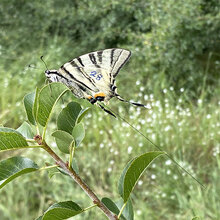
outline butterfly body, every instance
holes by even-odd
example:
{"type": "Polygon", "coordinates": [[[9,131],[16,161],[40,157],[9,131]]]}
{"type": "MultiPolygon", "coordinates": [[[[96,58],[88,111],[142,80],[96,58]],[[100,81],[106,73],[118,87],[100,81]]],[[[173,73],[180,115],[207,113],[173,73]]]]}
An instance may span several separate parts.
{"type": "Polygon", "coordinates": [[[128,60],[131,56],[131,52],[127,50],[116,48],[111,49],[107,49],[89,53],[76,58],[66,63],[59,68],[59,70],[46,70],[45,73],[46,77],[52,82],[60,82],[65,84],[73,93],[77,98],[84,98],[88,100],[93,104],[99,101],[106,103],[113,97],[116,97],[120,100],[135,105],[139,106],[146,107],[145,105],[124,100],[117,92],[117,88],[115,82],[115,78],[122,67],[128,60]]]}

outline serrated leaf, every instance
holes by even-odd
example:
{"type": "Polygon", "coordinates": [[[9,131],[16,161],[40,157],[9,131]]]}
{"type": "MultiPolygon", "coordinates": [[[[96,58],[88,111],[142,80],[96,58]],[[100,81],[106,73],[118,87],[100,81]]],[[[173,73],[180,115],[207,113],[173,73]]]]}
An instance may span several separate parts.
{"type": "Polygon", "coordinates": [[[72,134],[72,135],[74,138],[76,147],[78,147],[81,143],[85,136],[85,131],[84,127],[82,123],[77,124],[73,129],[72,134]]]}
{"type": "Polygon", "coordinates": [[[35,119],[32,112],[33,107],[35,98],[35,92],[31,93],[30,93],[26,95],[25,94],[24,100],[24,104],[27,116],[28,119],[31,124],[35,125],[35,119]]]}
{"type": "Polygon", "coordinates": [[[25,138],[30,139],[32,139],[34,136],[31,126],[26,122],[22,122],[24,123],[18,128],[17,129],[18,132],[22,134],[25,138]]]}
{"type": "Polygon", "coordinates": [[[0,188],[1,188],[11,181],[17,177],[22,175],[28,173],[38,170],[38,166],[33,161],[28,158],[20,157],[14,157],[1,161],[0,162],[0,188]]]}
{"type": "Polygon", "coordinates": [[[68,107],[63,108],[59,115],[57,119],[57,126],[59,130],[62,130],[68,132],[70,134],[72,134],[72,131],[76,123],[78,117],[81,111],[81,106],[76,102],[71,102],[66,106],[68,107]]]}
{"type": "Polygon", "coordinates": [[[55,140],[60,151],[64,153],[68,154],[70,153],[69,149],[70,151],[70,145],[71,147],[73,140],[74,142],[74,137],[68,133],[64,131],[60,130],[58,130],[54,132],[53,131],[52,136],[55,137],[55,140]]]}
{"type": "Polygon", "coordinates": [[[89,107],[86,108],[81,110],[79,114],[77,119],[76,124],[80,123],[81,121],[90,109],[89,107]]]}
{"type": "Polygon", "coordinates": [[[64,201],[66,202],[62,202],[56,203],[49,207],[47,211],[46,210],[42,217],[42,220],[60,220],[67,219],[83,212],[83,209],[77,204],[71,201],[64,201]]]}
{"type": "Polygon", "coordinates": [[[28,146],[27,142],[23,136],[17,131],[13,129],[4,127],[1,127],[0,130],[0,151],[4,151],[7,150],[23,148],[28,146]]]}
{"type": "Polygon", "coordinates": [[[50,83],[50,85],[47,85],[42,88],[39,93],[38,99],[37,116],[37,121],[44,127],[46,126],[50,118],[52,111],[55,106],[57,102],[62,96],[65,92],[69,91],[69,90],[64,84],[60,83],[50,83]]]}
{"type": "Polygon", "coordinates": [[[126,203],[138,180],[150,163],[156,158],[164,153],[159,151],[155,151],[153,152],[149,152],[141,155],[131,160],[124,169],[119,180],[119,186],[118,184],[119,193],[123,199],[124,201],[124,203],[126,203]]]}

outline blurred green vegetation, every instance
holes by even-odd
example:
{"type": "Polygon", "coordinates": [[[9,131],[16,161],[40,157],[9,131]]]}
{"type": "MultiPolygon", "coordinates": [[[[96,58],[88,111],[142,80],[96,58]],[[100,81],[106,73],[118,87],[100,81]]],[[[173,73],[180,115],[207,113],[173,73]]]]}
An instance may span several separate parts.
{"type": "MultiPolygon", "coordinates": [[[[107,1],[101,0],[93,1],[85,0],[77,1],[39,0],[35,1],[21,0],[0,0],[0,124],[17,128],[25,118],[22,100],[26,92],[32,92],[37,85],[43,85],[45,79],[44,74],[45,67],[39,58],[43,54],[49,69],[56,69],[68,60],[88,52],[106,48],[119,47],[131,50],[133,55],[130,61],[121,71],[117,78],[119,91],[125,98],[146,103],[151,100],[154,108],[150,111],[132,107],[111,99],[110,107],[125,117],[156,143],[174,155],[175,159],[204,183],[206,190],[202,189],[190,178],[179,171],[167,158],[152,165],[151,170],[139,182],[133,198],[136,219],[190,219],[196,215],[204,219],[220,219],[219,208],[220,182],[217,180],[220,174],[220,138],[220,98],[220,59],[220,2],[213,0],[176,1],[172,0],[115,0],[107,1]],[[28,68],[29,63],[37,68],[28,68]]],[[[115,121],[97,108],[93,108],[86,121],[86,140],[78,153],[81,175],[98,193],[99,197],[108,196],[117,200],[117,180],[126,162],[135,155],[151,150],[152,146],[130,128],[120,121],[115,121]]],[[[39,173],[40,177],[31,174],[8,185],[0,192],[0,212],[1,220],[33,219],[38,216],[51,204],[60,200],[74,200],[83,207],[92,203],[69,178],[64,179],[57,176],[50,181],[45,173],[39,173]]],[[[33,158],[39,164],[46,159],[51,160],[40,150],[20,152],[33,158]]],[[[96,210],[73,219],[104,219],[103,215],[96,210]]],[[[10,156],[17,152],[11,152],[0,156],[10,156]]]]}

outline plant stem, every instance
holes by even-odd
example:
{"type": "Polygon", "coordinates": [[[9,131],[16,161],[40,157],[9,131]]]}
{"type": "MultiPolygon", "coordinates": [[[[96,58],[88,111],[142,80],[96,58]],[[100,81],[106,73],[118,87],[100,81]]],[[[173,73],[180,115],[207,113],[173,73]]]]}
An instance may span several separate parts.
{"type": "Polygon", "coordinates": [[[70,148],[70,152],[69,163],[69,168],[73,169],[72,168],[72,163],[75,152],[75,143],[74,140],[71,144],[70,148]]]}
{"type": "Polygon", "coordinates": [[[86,211],[97,206],[97,204],[90,206],[82,210],[86,211]]]}
{"type": "Polygon", "coordinates": [[[26,139],[27,142],[32,142],[36,143],[37,142],[33,139],[26,139]]]}
{"type": "Polygon", "coordinates": [[[54,168],[59,167],[58,165],[52,165],[50,166],[43,167],[39,169],[37,170],[40,171],[54,168]]]}
{"type": "Polygon", "coordinates": [[[47,127],[45,126],[43,129],[42,140],[44,141],[46,134],[47,127]]]}
{"type": "Polygon", "coordinates": [[[41,135],[40,134],[39,127],[37,123],[36,126],[37,134],[41,135]]]}
{"type": "Polygon", "coordinates": [[[65,172],[69,174],[69,175],[84,191],[93,201],[93,203],[99,207],[110,220],[116,220],[118,219],[117,215],[113,214],[99,199],[96,195],[88,186],[76,173],[74,170],[69,168],[67,163],[64,162],[51,148],[47,145],[45,141],[43,141],[42,146],[42,148],[48,152],[53,158],[56,162],[65,172]]]}
{"type": "Polygon", "coordinates": [[[127,203],[128,202],[124,203],[118,215],[118,220],[122,214],[123,211],[127,203]]]}

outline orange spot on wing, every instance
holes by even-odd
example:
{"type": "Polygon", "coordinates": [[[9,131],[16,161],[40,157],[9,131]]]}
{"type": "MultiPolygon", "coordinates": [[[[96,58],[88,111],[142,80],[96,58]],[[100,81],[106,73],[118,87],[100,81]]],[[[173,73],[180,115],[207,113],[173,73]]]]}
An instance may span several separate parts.
{"type": "Polygon", "coordinates": [[[105,93],[101,92],[100,93],[96,93],[94,96],[95,98],[100,97],[105,97],[107,95],[105,93]]]}

